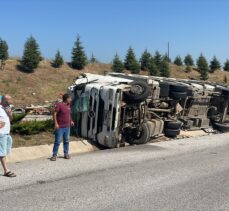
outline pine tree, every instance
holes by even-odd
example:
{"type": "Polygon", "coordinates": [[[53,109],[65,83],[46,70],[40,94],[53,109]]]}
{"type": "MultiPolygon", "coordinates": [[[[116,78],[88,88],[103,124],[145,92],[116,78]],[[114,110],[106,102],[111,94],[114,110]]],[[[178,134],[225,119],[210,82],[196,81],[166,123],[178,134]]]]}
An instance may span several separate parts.
{"type": "Polygon", "coordinates": [[[214,73],[214,71],[221,68],[221,64],[220,63],[215,56],[214,56],[210,63],[210,67],[209,65],[210,68],[209,72],[212,73],[214,73]]]}
{"type": "Polygon", "coordinates": [[[177,56],[174,61],[174,64],[178,66],[182,66],[183,64],[182,58],[179,56],[177,56]]]}
{"type": "Polygon", "coordinates": [[[131,73],[134,74],[139,74],[140,73],[140,69],[141,69],[139,64],[137,60],[134,62],[133,62],[130,68],[131,73]]]}
{"type": "Polygon", "coordinates": [[[161,62],[160,67],[160,76],[165,77],[169,77],[170,75],[169,64],[167,60],[165,59],[164,58],[161,62]]]}
{"type": "Polygon", "coordinates": [[[98,62],[93,53],[92,53],[91,57],[89,61],[91,64],[95,63],[99,63],[98,62]]]}
{"type": "Polygon", "coordinates": [[[52,66],[56,68],[58,68],[62,66],[64,62],[62,55],[61,56],[59,49],[55,55],[55,58],[52,63],[52,66]]]}
{"type": "Polygon", "coordinates": [[[168,54],[166,54],[162,57],[162,61],[164,59],[170,63],[171,63],[171,60],[168,56],[168,54]]]}
{"type": "Polygon", "coordinates": [[[124,65],[126,69],[131,71],[131,73],[136,74],[138,74],[140,71],[140,66],[137,60],[133,49],[130,47],[127,52],[124,65]]]}
{"type": "Polygon", "coordinates": [[[156,51],[154,56],[154,60],[155,64],[159,69],[161,64],[162,58],[162,57],[160,53],[158,52],[160,51],[156,51]]]}
{"type": "Polygon", "coordinates": [[[9,56],[8,51],[8,46],[6,41],[1,39],[0,40],[0,60],[2,61],[6,61],[7,60],[9,56]]]}
{"type": "Polygon", "coordinates": [[[0,40],[0,56],[1,68],[3,71],[6,63],[6,59],[7,60],[9,56],[8,51],[8,46],[6,41],[1,39],[0,40]]]}
{"type": "Polygon", "coordinates": [[[226,74],[224,77],[224,84],[227,84],[228,80],[226,74]]]}
{"type": "Polygon", "coordinates": [[[184,62],[186,66],[193,66],[194,64],[194,62],[192,56],[189,54],[187,54],[184,59],[184,62]]]}
{"type": "Polygon", "coordinates": [[[23,56],[21,61],[21,65],[24,71],[28,72],[29,73],[33,72],[38,66],[40,61],[41,55],[39,50],[39,46],[34,38],[31,36],[32,37],[28,38],[24,46],[24,51],[23,56]]]}
{"type": "Polygon", "coordinates": [[[160,72],[157,66],[156,66],[153,58],[150,59],[149,70],[149,74],[153,76],[159,76],[160,74],[160,72]]]}
{"type": "Polygon", "coordinates": [[[140,61],[142,71],[143,70],[148,71],[149,69],[150,62],[151,58],[151,54],[146,50],[145,50],[142,55],[140,61]]]}
{"type": "Polygon", "coordinates": [[[229,71],[229,61],[228,58],[224,64],[224,68],[223,66],[224,71],[229,71]]]}
{"type": "Polygon", "coordinates": [[[208,74],[209,70],[207,61],[205,57],[201,54],[197,60],[197,67],[199,71],[201,76],[201,80],[207,80],[208,78],[208,74]]]}
{"type": "Polygon", "coordinates": [[[76,43],[75,41],[74,46],[72,50],[72,60],[71,65],[72,63],[72,68],[79,70],[81,70],[85,67],[87,63],[87,59],[86,55],[84,51],[84,49],[80,40],[79,34],[77,37],[76,43]]]}
{"type": "Polygon", "coordinates": [[[116,54],[113,60],[112,65],[112,70],[115,72],[123,72],[124,70],[124,65],[122,61],[120,59],[117,53],[116,54]]]}
{"type": "Polygon", "coordinates": [[[126,55],[125,62],[124,64],[126,69],[128,70],[132,70],[131,69],[132,64],[136,62],[137,61],[136,58],[134,51],[130,46],[129,48],[126,55]]]}

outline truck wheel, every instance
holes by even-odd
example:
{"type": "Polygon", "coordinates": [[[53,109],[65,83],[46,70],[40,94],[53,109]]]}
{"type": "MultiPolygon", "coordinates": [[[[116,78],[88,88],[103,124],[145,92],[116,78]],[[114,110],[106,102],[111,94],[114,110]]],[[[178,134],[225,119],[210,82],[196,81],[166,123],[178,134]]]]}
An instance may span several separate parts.
{"type": "Polygon", "coordinates": [[[229,97],[229,89],[225,88],[226,89],[222,89],[222,95],[229,97]]]}
{"type": "Polygon", "coordinates": [[[225,123],[223,123],[213,122],[213,128],[221,132],[229,132],[229,124],[225,123]]]}
{"type": "Polygon", "coordinates": [[[131,87],[129,91],[123,93],[124,101],[126,101],[128,103],[138,103],[142,102],[146,100],[150,94],[150,90],[149,86],[145,83],[144,82],[136,81],[137,82],[133,82],[131,87]]]}
{"type": "Polygon", "coordinates": [[[193,92],[191,88],[188,88],[187,91],[187,96],[193,96],[193,92]]]}
{"type": "Polygon", "coordinates": [[[182,125],[183,124],[179,121],[165,121],[164,123],[164,127],[167,129],[180,129],[182,125]]]}
{"type": "Polygon", "coordinates": [[[135,144],[138,145],[147,143],[150,139],[150,133],[149,129],[147,125],[147,123],[143,123],[141,126],[141,131],[139,135],[135,135],[128,139],[126,141],[131,144],[135,144]]]}
{"type": "Polygon", "coordinates": [[[159,86],[160,88],[160,97],[168,97],[169,96],[170,84],[166,82],[160,82],[159,86]]]}
{"type": "Polygon", "coordinates": [[[187,97],[187,92],[183,92],[171,91],[170,93],[170,97],[174,99],[182,99],[187,97]]]}
{"type": "Polygon", "coordinates": [[[171,91],[180,92],[187,92],[188,88],[189,87],[181,84],[172,84],[170,85],[170,89],[171,91]]]}
{"type": "Polygon", "coordinates": [[[229,96],[229,89],[225,87],[221,86],[216,86],[215,89],[216,92],[220,92],[221,94],[225,96],[229,96]]]}
{"type": "Polygon", "coordinates": [[[178,135],[180,134],[180,129],[169,129],[165,128],[164,131],[165,136],[174,138],[178,135]]]}

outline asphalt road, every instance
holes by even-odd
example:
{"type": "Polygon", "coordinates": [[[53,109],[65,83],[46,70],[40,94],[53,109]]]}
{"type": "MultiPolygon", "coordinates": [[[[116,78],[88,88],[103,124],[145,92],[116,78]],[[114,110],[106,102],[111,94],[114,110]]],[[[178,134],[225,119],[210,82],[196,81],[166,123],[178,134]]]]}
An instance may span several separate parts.
{"type": "Polygon", "coordinates": [[[45,159],[9,165],[11,169],[15,170],[18,175],[16,179],[0,177],[0,210],[18,211],[38,210],[36,211],[47,210],[105,210],[142,211],[147,210],[154,211],[188,211],[207,210],[205,211],[220,210],[229,211],[229,134],[220,134],[200,138],[177,140],[168,142],[152,143],[147,145],[128,147],[121,149],[107,150],[81,155],[73,156],[71,160],[58,159],[55,163],[45,159]]]}

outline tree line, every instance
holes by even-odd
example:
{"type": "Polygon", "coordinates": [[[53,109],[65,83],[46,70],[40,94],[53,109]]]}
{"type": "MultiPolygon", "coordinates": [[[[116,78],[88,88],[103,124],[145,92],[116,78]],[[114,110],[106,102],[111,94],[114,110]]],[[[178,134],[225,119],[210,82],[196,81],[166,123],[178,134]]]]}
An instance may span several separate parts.
{"type": "MultiPolygon", "coordinates": [[[[197,68],[201,75],[201,78],[204,80],[208,79],[208,73],[213,73],[217,70],[221,69],[222,66],[221,65],[218,59],[214,55],[210,62],[210,64],[208,64],[207,59],[201,53],[196,62],[196,64],[197,68]]],[[[189,53],[184,59],[184,60],[179,56],[178,56],[175,58],[173,63],[178,66],[181,66],[186,65],[187,67],[191,66],[195,66],[194,62],[191,55],[189,53]]],[[[225,71],[229,71],[229,61],[228,58],[224,64],[223,69],[225,71]]]]}
{"type": "MultiPolygon", "coordinates": [[[[33,36],[30,36],[26,41],[24,45],[24,49],[22,59],[21,57],[19,68],[25,72],[29,73],[34,72],[34,71],[38,66],[40,61],[43,60],[40,50],[39,46],[36,40],[33,36]]],[[[77,38],[72,49],[72,58],[70,63],[71,67],[78,70],[82,70],[87,64],[89,62],[93,62],[91,63],[97,62],[97,61],[93,55],[89,61],[88,60],[79,36],[77,36],[77,38]]],[[[7,41],[0,39],[0,55],[1,69],[4,69],[5,61],[9,58],[7,41]]],[[[56,68],[57,68],[61,67],[64,63],[64,59],[59,50],[57,50],[54,60],[52,62],[52,66],[56,68]]]]}
{"type": "Polygon", "coordinates": [[[134,51],[132,47],[129,47],[124,62],[121,60],[117,53],[116,54],[113,60],[112,65],[112,70],[115,72],[123,72],[125,69],[130,71],[134,74],[138,74],[141,70],[146,71],[147,71],[151,74],[149,75],[168,77],[170,76],[169,65],[169,59],[167,55],[163,55],[163,56],[158,52],[160,51],[156,51],[154,56],[152,56],[146,49],[143,53],[139,61],[137,59],[134,51]]]}
{"type": "MultiPolygon", "coordinates": [[[[133,50],[130,46],[126,54],[124,62],[121,60],[117,53],[114,57],[112,64],[112,70],[116,72],[122,72],[126,69],[131,71],[131,73],[135,74],[141,71],[148,71],[150,75],[156,76],[169,77],[170,74],[169,63],[172,63],[178,66],[186,66],[186,70],[187,72],[191,71],[195,66],[200,73],[202,80],[208,80],[208,73],[214,73],[216,70],[221,69],[221,65],[218,59],[214,56],[210,62],[210,64],[208,64],[207,60],[202,53],[197,59],[196,64],[195,64],[194,60],[190,54],[187,54],[183,60],[180,56],[176,56],[173,62],[170,59],[167,54],[162,55],[157,50],[154,55],[150,54],[147,49],[144,51],[138,61],[133,50]]],[[[223,67],[223,71],[229,71],[229,60],[226,60],[223,67]]]]}
{"type": "MultiPolygon", "coordinates": [[[[221,69],[221,65],[218,59],[214,56],[209,64],[206,58],[201,53],[195,64],[194,60],[190,54],[187,54],[183,60],[180,56],[176,56],[173,63],[167,54],[162,55],[158,50],[153,55],[146,49],[142,54],[139,60],[138,60],[132,47],[128,48],[124,61],[121,60],[117,53],[116,53],[112,62],[112,70],[116,72],[123,72],[125,69],[131,71],[131,73],[136,74],[140,73],[140,71],[148,71],[150,75],[156,76],[169,77],[170,75],[170,71],[169,64],[172,63],[178,66],[186,66],[186,70],[187,72],[191,71],[194,66],[200,73],[202,80],[208,80],[208,73],[214,73],[214,70],[221,69]]],[[[20,61],[20,68],[24,71],[29,73],[33,72],[38,67],[39,63],[43,58],[42,58],[39,46],[36,40],[32,35],[26,41],[24,47],[23,55],[20,61]]],[[[87,57],[79,35],[78,35],[75,42],[71,53],[72,55],[70,64],[73,69],[82,70],[89,62],[92,63],[98,62],[93,53],[89,61],[87,57]]],[[[6,41],[0,38],[0,68],[4,69],[6,61],[9,57],[8,49],[8,45],[6,41]]],[[[64,60],[59,50],[58,49],[52,62],[52,66],[56,68],[60,67],[64,64],[64,60]]],[[[229,60],[226,60],[223,67],[223,71],[229,71],[229,60]]]]}

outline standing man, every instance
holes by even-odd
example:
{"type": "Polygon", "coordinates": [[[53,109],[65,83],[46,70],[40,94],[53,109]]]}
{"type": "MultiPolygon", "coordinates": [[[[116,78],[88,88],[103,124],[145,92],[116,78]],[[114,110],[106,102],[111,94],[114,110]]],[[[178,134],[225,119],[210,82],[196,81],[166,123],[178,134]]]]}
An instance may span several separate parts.
{"type": "Polygon", "coordinates": [[[70,131],[70,127],[75,125],[71,118],[71,110],[70,106],[71,102],[71,96],[67,93],[63,95],[63,102],[57,103],[55,106],[54,114],[55,134],[55,141],[53,149],[53,156],[49,159],[52,161],[56,161],[56,159],[58,152],[59,146],[63,138],[64,158],[66,159],[70,159],[69,152],[69,147],[70,131]]]}
{"type": "Polygon", "coordinates": [[[0,106],[0,159],[2,166],[4,170],[4,176],[9,177],[16,177],[16,174],[12,172],[7,168],[6,161],[6,155],[10,153],[12,146],[12,139],[10,135],[10,120],[12,120],[12,113],[10,108],[10,104],[12,104],[12,98],[8,95],[6,95],[2,97],[2,100],[0,106]]]}

